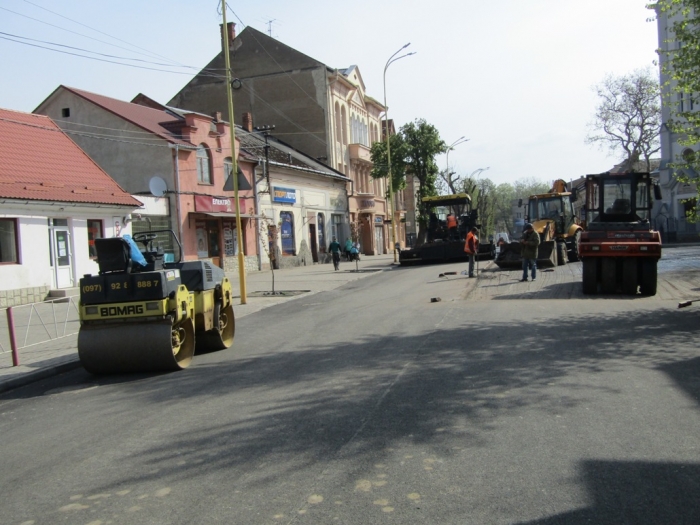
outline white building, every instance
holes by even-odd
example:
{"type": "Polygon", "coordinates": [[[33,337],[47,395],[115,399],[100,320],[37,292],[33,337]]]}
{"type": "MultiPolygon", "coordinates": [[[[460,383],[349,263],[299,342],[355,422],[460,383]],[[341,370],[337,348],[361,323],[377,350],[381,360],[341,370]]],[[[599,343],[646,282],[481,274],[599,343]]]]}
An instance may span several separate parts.
{"type": "Polygon", "coordinates": [[[51,289],[62,289],[77,286],[81,275],[98,272],[94,242],[96,238],[117,236],[129,232],[130,213],[141,207],[141,203],[124,191],[98,166],[48,117],[0,109],[0,308],[44,300],[51,289]]]}
{"type": "MultiPolygon", "coordinates": [[[[698,111],[700,105],[690,94],[670,93],[669,76],[664,73],[668,62],[667,55],[668,51],[678,47],[672,31],[672,25],[678,18],[669,18],[667,12],[657,12],[657,25],[658,29],[660,78],[662,93],[662,122],[660,134],[661,148],[661,162],[659,170],[659,179],[662,191],[663,201],[658,213],[654,216],[655,225],[663,234],[663,239],[671,241],[698,238],[698,225],[687,222],[685,218],[686,209],[694,203],[697,196],[696,184],[679,183],[674,176],[674,169],[668,165],[676,162],[693,149],[678,144],[679,135],[670,131],[668,124],[674,111],[698,111]]],[[[697,177],[697,173],[687,173],[692,177],[697,177]]]]}

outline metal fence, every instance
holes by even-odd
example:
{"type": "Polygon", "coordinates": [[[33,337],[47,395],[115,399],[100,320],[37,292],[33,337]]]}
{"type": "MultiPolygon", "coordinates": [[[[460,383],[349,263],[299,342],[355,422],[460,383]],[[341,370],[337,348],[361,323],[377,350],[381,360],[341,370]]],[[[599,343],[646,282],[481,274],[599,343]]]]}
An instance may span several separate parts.
{"type": "Polygon", "coordinates": [[[653,221],[654,228],[661,231],[662,241],[667,242],[673,242],[693,240],[700,240],[700,223],[696,223],[690,222],[685,219],[681,219],[670,217],[658,216],[653,221]]]}
{"type": "Polygon", "coordinates": [[[20,350],[24,350],[71,336],[77,335],[79,329],[78,295],[53,300],[6,308],[6,324],[0,321],[0,354],[11,353],[13,365],[17,367],[20,363],[20,350]]]}

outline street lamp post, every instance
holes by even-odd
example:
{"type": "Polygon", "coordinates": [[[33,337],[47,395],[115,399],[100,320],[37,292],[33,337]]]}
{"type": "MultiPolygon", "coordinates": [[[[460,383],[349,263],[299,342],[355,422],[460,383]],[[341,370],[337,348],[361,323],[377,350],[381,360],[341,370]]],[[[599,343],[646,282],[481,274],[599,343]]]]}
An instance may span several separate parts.
{"type": "Polygon", "coordinates": [[[394,262],[397,262],[396,236],[395,211],[392,173],[391,168],[390,135],[388,124],[388,108],[386,98],[386,72],[389,66],[394,62],[402,58],[415,54],[415,52],[408,53],[397,57],[395,56],[410,45],[410,42],[403,46],[389,58],[385,66],[383,76],[384,100],[384,106],[385,110],[384,114],[387,149],[387,153],[389,189],[389,197],[391,213],[392,244],[394,256],[394,262]]]}
{"type": "Polygon", "coordinates": [[[470,140],[462,136],[451,144],[451,145],[447,147],[446,154],[446,178],[449,182],[450,179],[449,164],[449,152],[455,148],[455,146],[470,140]]]}

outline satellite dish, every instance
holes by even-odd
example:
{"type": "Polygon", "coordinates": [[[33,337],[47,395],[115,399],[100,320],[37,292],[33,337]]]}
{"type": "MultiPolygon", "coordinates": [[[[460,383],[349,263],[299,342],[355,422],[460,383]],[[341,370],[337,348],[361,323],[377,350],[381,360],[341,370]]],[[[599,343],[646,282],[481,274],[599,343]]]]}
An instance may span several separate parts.
{"type": "Polygon", "coordinates": [[[168,189],[167,184],[163,178],[155,176],[150,179],[149,184],[149,189],[151,194],[156,197],[162,197],[168,189]]]}

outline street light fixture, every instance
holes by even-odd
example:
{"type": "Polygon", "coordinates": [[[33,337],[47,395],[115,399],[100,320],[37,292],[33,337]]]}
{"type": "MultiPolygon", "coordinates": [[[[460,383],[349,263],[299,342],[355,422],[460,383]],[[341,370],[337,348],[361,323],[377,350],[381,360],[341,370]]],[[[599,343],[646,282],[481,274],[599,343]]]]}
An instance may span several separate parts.
{"type": "Polygon", "coordinates": [[[455,148],[455,146],[468,141],[471,140],[462,136],[451,144],[451,145],[447,147],[446,154],[446,175],[449,179],[450,172],[449,174],[449,152],[455,148]]]}
{"type": "Polygon", "coordinates": [[[392,55],[388,60],[385,66],[383,75],[384,101],[385,114],[384,114],[387,149],[388,174],[389,186],[389,197],[391,213],[392,244],[394,256],[394,262],[397,263],[396,236],[395,211],[393,189],[393,182],[391,168],[390,135],[388,125],[388,108],[386,98],[386,72],[389,66],[394,62],[402,58],[415,54],[415,52],[411,52],[397,57],[398,54],[411,44],[407,43],[392,55]]]}
{"type": "Polygon", "coordinates": [[[480,168],[476,170],[473,171],[469,176],[470,179],[476,175],[478,177],[482,172],[487,170],[491,168],[489,167],[485,167],[487,168],[480,168]]]}

